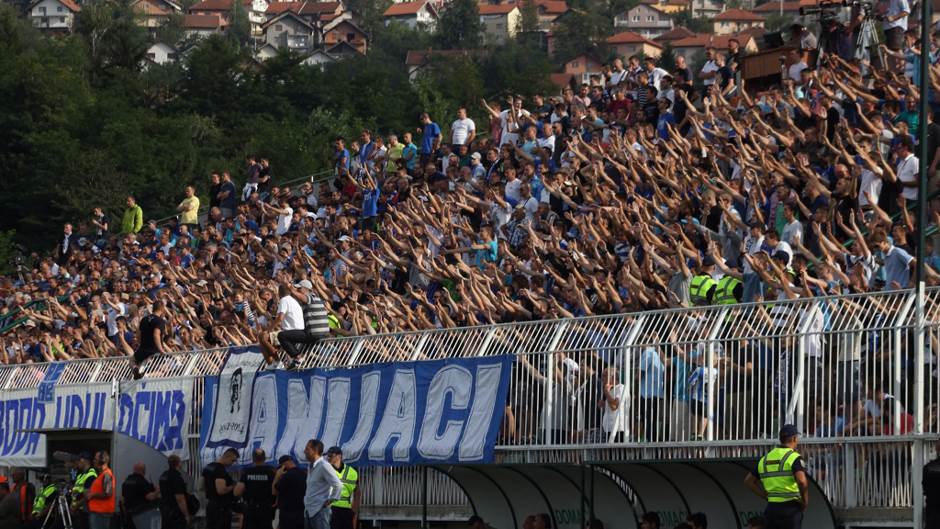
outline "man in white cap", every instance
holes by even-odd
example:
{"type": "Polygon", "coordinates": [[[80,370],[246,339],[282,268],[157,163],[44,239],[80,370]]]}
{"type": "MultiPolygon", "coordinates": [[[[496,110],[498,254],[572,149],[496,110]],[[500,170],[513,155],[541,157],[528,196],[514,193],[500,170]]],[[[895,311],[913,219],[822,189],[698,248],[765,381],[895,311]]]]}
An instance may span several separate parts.
{"type": "MultiPolygon", "coordinates": [[[[313,285],[308,279],[304,279],[291,286],[282,283],[278,291],[281,296],[278,308],[278,314],[274,324],[281,323],[281,331],[276,334],[278,343],[292,359],[288,369],[296,367],[298,363],[298,357],[302,352],[299,345],[311,345],[329,334],[328,314],[322,299],[313,292],[313,285]],[[297,300],[303,300],[303,307],[297,300]]],[[[261,346],[266,359],[271,363],[276,356],[276,350],[269,337],[262,334],[261,346]]]]}

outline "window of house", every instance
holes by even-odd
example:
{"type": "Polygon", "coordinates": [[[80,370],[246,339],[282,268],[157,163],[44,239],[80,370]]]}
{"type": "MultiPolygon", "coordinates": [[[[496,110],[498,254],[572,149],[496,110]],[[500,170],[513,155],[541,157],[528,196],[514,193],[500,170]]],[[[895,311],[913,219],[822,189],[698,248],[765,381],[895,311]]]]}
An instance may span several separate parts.
{"type": "Polygon", "coordinates": [[[155,60],[156,55],[152,52],[148,52],[147,55],[148,59],[153,60],[155,60]]]}
{"type": "Polygon", "coordinates": [[[353,33],[347,33],[347,42],[351,42],[355,40],[355,34],[353,33]]]}
{"type": "Polygon", "coordinates": [[[579,62],[577,61],[573,61],[570,63],[570,67],[572,68],[576,68],[579,67],[579,62]]]}
{"type": "Polygon", "coordinates": [[[46,8],[44,7],[39,7],[39,12],[41,15],[45,15],[46,13],[46,8]]]}
{"type": "Polygon", "coordinates": [[[655,19],[655,17],[651,15],[647,17],[647,21],[654,21],[655,19]]]}
{"type": "Polygon", "coordinates": [[[636,22],[640,20],[640,19],[639,15],[634,15],[632,18],[632,20],[636,22]]]}
{"type": "Polygon", "coordinates": [[[61,6],[57,6],[56,10],[60,13],[64,11],[63,7],[61,6]]]}
{"type": "Polygon", "coordinates": [[[59,17],[59,22],[63,24],[67,23],[66,22],[66,17],[59,17]]]}
{"type": "Polygon", "coordinates": [[[282,24],[276,24],[275,27],[275,31],[281,32],[282,30],[283,32],[283,28],[282,24]]]}

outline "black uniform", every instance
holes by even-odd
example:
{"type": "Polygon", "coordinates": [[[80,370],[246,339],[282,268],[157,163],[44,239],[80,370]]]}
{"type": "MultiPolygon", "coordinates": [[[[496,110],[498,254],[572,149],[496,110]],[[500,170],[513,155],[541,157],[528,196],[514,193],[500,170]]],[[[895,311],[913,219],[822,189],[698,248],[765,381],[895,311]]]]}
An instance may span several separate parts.
{"type": "Polygon", "coordinates": [[[922,482],[923,490],[926,497],[925,522],[925,527],[930,528],[940,527],[940,458],[930,461],[924,468],[922,482]]]}
{"type": "Polygon", "coordinates": [[[297,466],[285,472],[281,477],[275,487],[278,493],[277,504],[279,511],[279,529],[304,529],[304,505],[303,500],[306,490],[306,471],[297,466]]]}
{"type": "Polygon", "coordinates": [[[227,486],[233,485],[233,479],[224,466],[216,461],[206,466],[202,472],[207,500],[206,515],[206,529],[231,529],[232,521],[232,509],[234,502],[234,496],[232,492],[222,495],[217,494],[216,479],[223,479],[227,486]]]}
{"type": "Polygon", "coordinates": [[[134,354],[134,358],[138,365],[142,365],[145,360],[151,356],[159,354],[154,337],[156,329],[161,331],[161,336],[164,331],[166,321],[154,314],[149,314],[142,319],[139,326],[140,342],[138,350],[134,354]]]}
{"type": "MultiPolygon", "coordinates": [[[[171,529],[180,529],[186,526],[186,522],[185,517],[177,502],[176,495],[181,494],[186,496],[186,483],[179,471],[171,468],[164,472],[159,479],[160,501],[160,506],[162,526],[171,529]]],[[[192,515],[196,513],[189,513],[192,515]]]]}
{"type": "Polygon", "coordinates": [[[154,485],[147,480],[145,476],[139,474],[133,473],[126,478],[122,486],[122,494],[125,510],[130,517],[156,508],[155,502],[146,500],[146,495],[155,491],[154,485]]]}
{"type": "Polygon", "coordinates": [[[274,498],[272,488],[275,470],[267,465],[258,465],[247,469],[243,472],[241,481],[245,484],[245,490],[243,495],[245,520],[243,529],[271,529],[274,516],[274,498]]]}

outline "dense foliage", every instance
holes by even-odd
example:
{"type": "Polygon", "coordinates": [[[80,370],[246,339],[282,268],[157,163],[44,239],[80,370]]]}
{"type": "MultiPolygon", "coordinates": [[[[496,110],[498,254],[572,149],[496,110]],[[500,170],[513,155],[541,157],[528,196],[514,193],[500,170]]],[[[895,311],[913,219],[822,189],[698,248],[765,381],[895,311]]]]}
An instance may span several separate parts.
{"type": "MultiPolygon", "coordinates": [[[[551,66],[543,52],[516,43],[463,56],[437,57],[410,83],[404,57],[409,49],[427,49],[434,44],[457,48],[480,41],[478,33],[447,37],[374,24],[369,54],[318,68],[301,64],[303,57],[285,53],[261,64],[254,61],[241,33],[211,37],[184,51],[180,62],[166,66],[144,65],[150,36],[135,23],[123,3],[102,0],[80,15],[73,36],[46,38],[6,6],[0,6],[0,185],[1,231],[15,228],[17,240],[39,249],[48,249],[65,221],[82,222],[97,205],[118,216],[127,193],[137,194],[148,220],[172,213],[186,183],[194,183],[204,195],[210,171],[229,170],[238,181],[245,155],[256,154],[270,159],[277,181],[311,174],[328,167],[332,136],[357,137],[362,126],[383,133],[415,129],[419,112],[427,109],[446,131],[459,105],[469,105],[472,116],[486,129],[479,98],[497,96],[506,86],[523,95],[545,90],[551,66]]],[[[452,24],[445,21],[440,32],[452,33],[452,24]]]]}

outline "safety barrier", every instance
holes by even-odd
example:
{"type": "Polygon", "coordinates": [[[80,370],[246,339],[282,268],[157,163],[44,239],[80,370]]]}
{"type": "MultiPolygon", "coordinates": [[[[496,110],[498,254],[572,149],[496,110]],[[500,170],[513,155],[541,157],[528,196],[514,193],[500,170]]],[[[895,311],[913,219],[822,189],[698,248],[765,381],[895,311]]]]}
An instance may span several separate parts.
{"type": "MultiPolygon", "coordinates": [[[[937,355],[940,345],[940,288],[926,291],[923,364],[917,367],[915,293],[907,291],[617,315],[597,317],[330,339],[309,348],[301,367],[343,367],[382,362],[516,354],[504,424],[497,445],[500,462],[583,463],[612,458],[627,460],[754,458],[772,442],[781,424],[792,421],[804,434],[804,452],[815,479],[836,507],[911,507],[918,496],[919,464],[926,459],[925,441],[940,432],[940,383],[937,355]]],[[[428,479],[418,470],[384,469],[368,471],[362,479],[368,505],[467,505],[463,492],[439,473],[428,479]],[[429,488],[419,486],[425,479],[437,480],[429,488]]],[[[146,378],[195,378],[193,403],[202,402],[202,378],[217,374],[227,354],[226,348],[173,354],[152,359],[146,378]]],[[[130,378],[130,367],[123,357],[68,362],[58,384],[86,384],[130,378]]],[[[37,387],[49,365],[0,366],[0,392],[37,387]]],[[[189,433],[194,459],[199,433],[199,406],[194,406],[189,433]]],[[[195,458],[188,466],[195,476],[202,463],[195,458]]]]}

